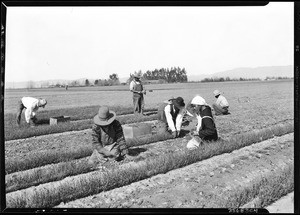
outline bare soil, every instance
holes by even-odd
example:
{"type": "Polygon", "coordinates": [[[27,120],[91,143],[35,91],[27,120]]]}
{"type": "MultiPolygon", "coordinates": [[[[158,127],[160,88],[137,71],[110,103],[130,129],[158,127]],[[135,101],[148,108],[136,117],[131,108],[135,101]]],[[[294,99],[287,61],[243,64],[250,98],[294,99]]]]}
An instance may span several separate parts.
{"type": "Polygon", "coordinates": [[[294,134],[292,133],[280,137],[276,137],[247,147],[207,159],[179,169],[173,170],[165,174],[160,174],[147,179],[136,182],[129,185],[118,188],[80,199],[58,205],[57,207],[62,208],[125,208],[127,207],[134,208],[217,208],[222,207],[224,202],[235,189],[249,186],[255,180],[260,177],[265,177],[289,165],[293,164],[294,160],[294,134]]]}

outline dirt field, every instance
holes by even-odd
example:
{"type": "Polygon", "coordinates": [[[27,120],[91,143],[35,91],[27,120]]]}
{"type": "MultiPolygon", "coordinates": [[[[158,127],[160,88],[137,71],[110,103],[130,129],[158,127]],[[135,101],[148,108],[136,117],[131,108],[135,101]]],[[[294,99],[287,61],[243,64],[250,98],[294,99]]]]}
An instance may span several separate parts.
{"type": "MultiPolygon", "coordinates": [[[[62,202],[55,208],[169,208],[224,208],[229,200],[239,192],[243,193],[250,185],[262,178],[267,178],[284,168],[294,164],[294,132],[285,135],[273,138],[227,153],[222,154],[196,163],[142,180],[125,186],[116,188],[83,198],[68,202],[62,202]]],[[[221,83],[221,86],[215,83],[207,84],[193,84],[186,88],[181,84],[169,85],[169,90],[164,90],[162,85],[154,86],[153,96],[146,97],[146,105],[155,106],[161,101],[169,97],[170,93],[175,96],[182,96],[188,100],[200,91],[202,96],[207,97],[207,102],[211,103],[215,100],[211,94],[215,87],[223,90],[231,105],[230,109],[231,115],[215,117],[219,135],[222,139],[227,140],[234,136],[271,127],[277,125],[285,125],[290,124],[294,121],[293,108],[293,83],[289,81],[275,82],[231,83],[221,83]],[[246,97],[251,99],[247,102],[238,99],[246,97]]],[[[91,129],[79,131],[66,132],[9,141],[5,141],[5,160],[25,160],[36,154],[42,154],[50,150],[53,154],[73,150],[80,149],[85,146],[91,147],[91,129]]],[[[72,88],[67,92],[58,90],[52,93],[48,90],[23,92],[19,96],[17,91],[6,92],[5,113],[13,113],[14,104],[21,95],[29,95],[41,97],[48,97],[49,109],[57,109],[62,104],[60,108],[87,105],[87,99],[92,100],[88,105],[93,105],[106,102],[110,106],[116,102],[109,103],[107,99],[114,95],[116,99],[120,99],[118,104],[128,106],[132,96],[126,91],[104,92],[93,89],[94,90],[78,91],[72,88]]],[[[189,138],[187,136],[177,139],[162,141],[130,148],[131,156],[120,162],[112,162],[107,164],[114,166],[133,166],[146,159],[170,153],[174,153],[185,149],[189,138]]],[[[16,177],[29,172],[48,168],[47,165],[6,175],[6,180],[16,177]]],[[[12,196],[25,190],[35,190],[45,185],[51,187],[55,181],[8,193],[7,195],[12,196]]],[[[281,210],[276,206],[270,206],[269,210],[281,210]]],[[[88,158],[74,159],[74,163],[79,162],[88,158]]],[[[83,173],[68,178],[80,177],[83,173]]],[[[249,200],[251,207],[255,207],[254,203],[249,200]]],[[[292,204],[285,209],[290,211],[292,204]]],[[[49,164],[50,167],[58,164],[49,164]]],[[[183,128],[188,132],[189,128],[183,128]]]]}
{"type": "Polygon", "coordinates": [[[229,196],[230,192],[240,186],[246,187],[249,182],[261,176],[265,176],[272,173],[277,168],[281,168],[293,162],[293,134],[289,134],[281,137],[278,137],[249,146],[236,151],[218,156],[178,169],[169,172],[165,174],[160,174],[145,180],[140,181],[126,186],[70,202],[65,204],[63,203],[56,207],[103,208],[129,207],[136,208],[144,207],[149,208],[167,207],[172,208],[218,208],[224,199],[229,196]]]}

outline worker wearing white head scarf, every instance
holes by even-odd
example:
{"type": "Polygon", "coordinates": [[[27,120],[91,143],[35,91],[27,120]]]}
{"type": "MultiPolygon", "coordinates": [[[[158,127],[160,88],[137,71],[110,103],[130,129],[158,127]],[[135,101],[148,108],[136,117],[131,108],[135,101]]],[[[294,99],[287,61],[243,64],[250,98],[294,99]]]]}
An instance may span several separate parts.
{"type": "Polygon", "coordinates": [[[212,114],[210,106],[207,104],[204,98],[198,95],[197,95],[188,103],[186,108],[188,112],[188,114],[193,116],[197,118],[198,122],[196,130],[196,135],[197,135],[203,140],[217,140],[218,136],[216,128],[212,114]]]}

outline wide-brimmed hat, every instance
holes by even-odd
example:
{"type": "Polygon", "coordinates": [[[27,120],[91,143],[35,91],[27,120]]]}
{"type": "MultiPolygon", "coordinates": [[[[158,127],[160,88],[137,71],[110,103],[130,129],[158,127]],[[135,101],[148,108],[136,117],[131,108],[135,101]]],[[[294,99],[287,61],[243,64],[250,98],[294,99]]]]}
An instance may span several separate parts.
{"type": "Polygon", "coordinates": [[[175,107],[176,106],[178,108],[184,107],[185,106],[184,99],[182,97],[178,97],[175,99],[173,99],[173,103],[175,107]]]}
{"type": "Polygon", "coordinates": [[[213,93],[216,97],[217,96],[221,94],[222,93],[218,90],[214,90],[213,93]]]}
{"type": "Polygon", "coordinates": [[[39,99],[39,106],[44,108],[47,103],[46,99],[39,99]]]}
{"type": "Polygon", "coordinates": [[[107,106],[102,106],[101,108],[100,106],[98,113],[94,118],[94,123],[101,126],[105,126],[110,124],[114,121],[116,117],[116,113],[114,111],[110,111],[107,106]]]}
{"type": "Polygon", "coordinates": [[[203,97],[202,97],[198,95],[196,96],[192,99],[191,104],[198,105],[204,105],[208,106],[208,105],[203,97]]]}

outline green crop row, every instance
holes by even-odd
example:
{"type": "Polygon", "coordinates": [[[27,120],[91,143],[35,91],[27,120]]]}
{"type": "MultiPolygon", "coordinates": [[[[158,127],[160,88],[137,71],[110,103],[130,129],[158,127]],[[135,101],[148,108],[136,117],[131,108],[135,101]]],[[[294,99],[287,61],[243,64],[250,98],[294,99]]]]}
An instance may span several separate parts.
{"type": "Polygon", "coordinates": [[[275,171],[273,171],[264,177],[260,177],[254,181],[250,183],[247,187],[242,189],[238,188],[232,191],[228,198],[224,199],[224,202],[220,202],[220,207],[229,208],[239,208],[244,207],[244,205],[250,202],[255,198],[255,208],[264,208],[272,203],[281,197],[293,191],[294,189],[294,165],[295,164],[291,163],[282,169],[275,171]]]}
{"type": "MultiPolygon", "coordinates": [[[[28,155],[23,159],[7,158],[5,164],[6,172],[9,173],[35,168],[41,166],[62,162],[66,162],[72,160],[82,158],[91,155],[93,150],[90,145],[83,145],[81,148],[71,149],[67,151],[63,150],[59,151],[47,150],[40,151],[36,153],[32,153],[28,155]]],[[[126,144],[128,148],[136,146],[143,145],[155,142],[166,140],[172,138],[171,135],[165,134],[157,134],[153,135],[148,135],[143,137],[128,139],[126,140],[126,144]]]]}
{"type": "Polygon", "coordinates": [[[294,131],[294,125],[291,123],[284,125],[277,125],[257,131],[250,132],[235,136],[228,141],[223,140],[204,144],[197,150],[187,150],[165,154],[159,156],[151,157],[145,160],[135,163],[126,163],[126,168],[122,165],[117,168],[108,169],[107,171],[97,171],[84,174],[63,179],[64,180],[38,185],[35,189],[29,188],[6,194],[7,208],[31,208],[52,207],[62,202],[65,202],[91,195],[118,187],[124,186],[133,182],[138,181],[157,174],[165,173],[171,170],[179,168],[223,153],[227,153],[240,148],[277,136],[283,135],[294,131]]]}
{"type": "MultiPolygon", "coordinates": [[[[13,124],[5,126],[5,141],[17,139],[29,138],[30,137],[44,135],[64,132],[69,131],[77,131],[87,129],[92,127],[93,121],[93,117],[89,117],[88,119],[78,120],[74,121],[73,117],[71,122],[59,123],[56,125],[49,125],[49,118],[40,119],[40,121],[48,121],[48,123],[43,123],[38,126],[34,127],[29,127],[25,126],[17,127],[15,124],[15,119],[13,124]]],[[[117,115],[116,119],[120,121],[121,124],[127,124],[136,122],[140,122],[158,119],[156,114],[151,115],[147,116],[135,115],[137,116],[131,115],[117,115]]]]}

